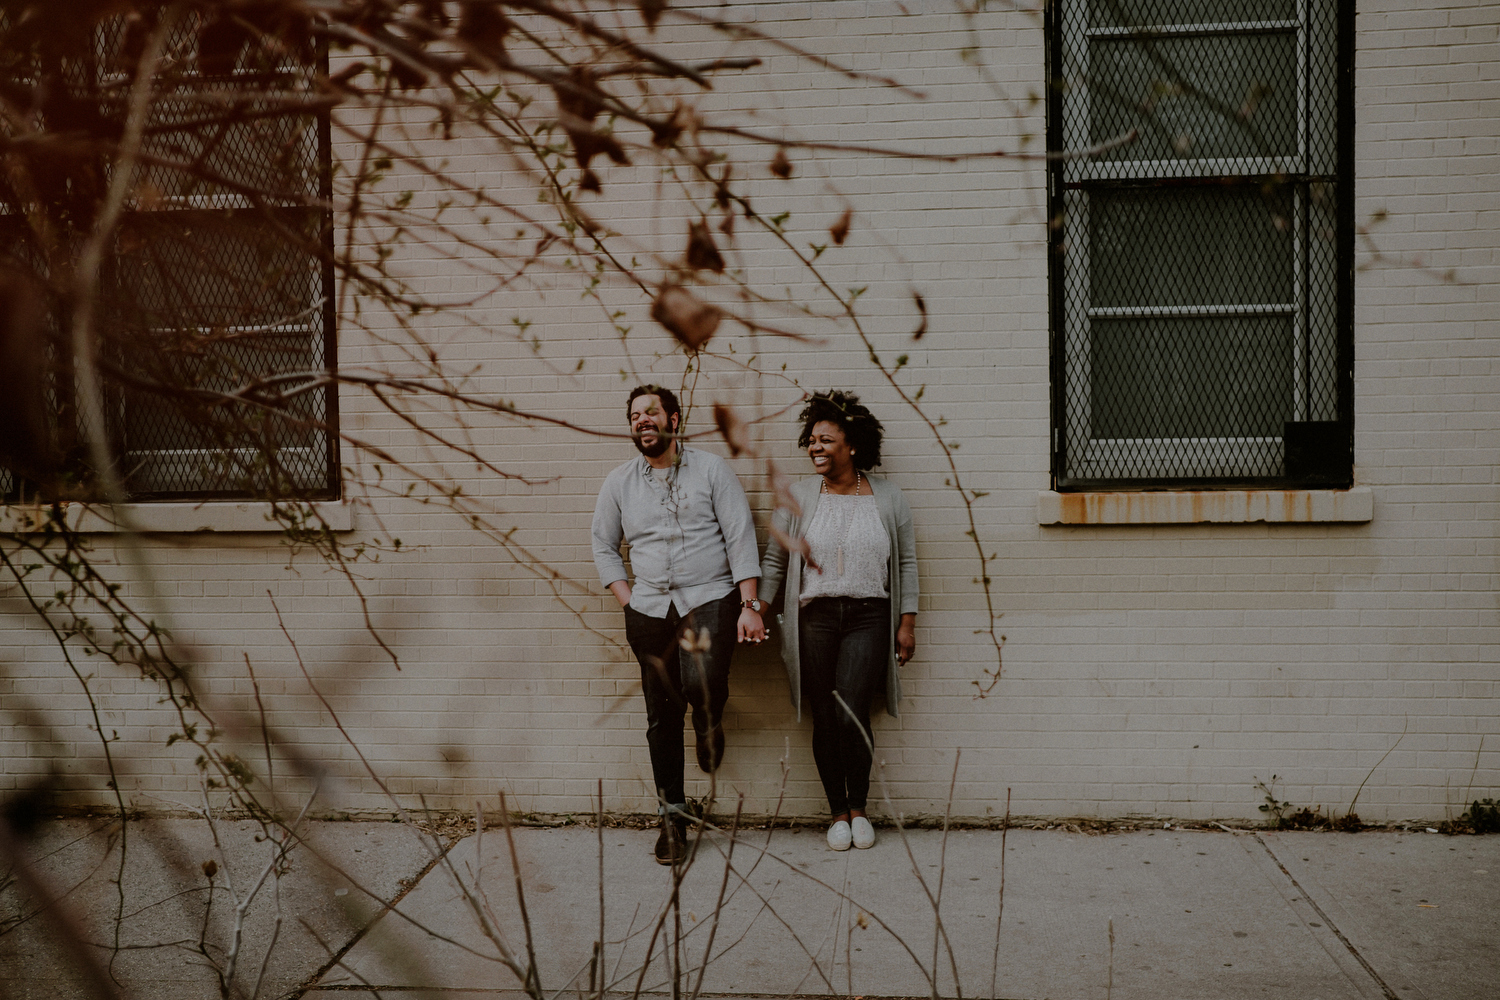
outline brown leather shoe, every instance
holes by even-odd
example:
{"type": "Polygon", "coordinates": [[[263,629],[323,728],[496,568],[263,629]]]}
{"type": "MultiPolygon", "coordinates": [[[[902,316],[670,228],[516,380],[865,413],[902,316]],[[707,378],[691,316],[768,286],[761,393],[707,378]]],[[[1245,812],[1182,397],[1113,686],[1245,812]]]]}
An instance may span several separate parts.
{"type": "Polygon", "coordinates": [[[686,821],[676,816],[662,816],[661,821],[661,831],[654,849],[654,857],[658,864],[671,865],[680,863],[687,858],[687,834],[686,821]]]}
{"type": "Polygon", "coordinates": [[[722,724],[707,732],[695,731],[695,749],[698,766],[705,774],[714,772],[722,761],[725,750],[725,738],[722,724]]]}

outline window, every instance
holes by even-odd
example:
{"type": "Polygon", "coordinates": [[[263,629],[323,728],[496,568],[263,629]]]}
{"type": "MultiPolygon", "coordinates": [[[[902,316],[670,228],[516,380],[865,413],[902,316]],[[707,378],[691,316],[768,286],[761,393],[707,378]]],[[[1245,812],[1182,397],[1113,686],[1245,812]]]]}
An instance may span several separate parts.
{"type": "Polygon", "coordinates": [[[1058,490],[1241,486],[1348,486],[1352,481],[1352,5],[1345,0],[1062,0],[1048,7],[1052,86],[1049,97],[1049,169],[1054,481],[1058,490]]]}
{"type": "MultiPolygon", "coordinates": [[[[324,57],[311,45],[263,35],[229,13],[183,17],[167,40],[146,124],[136,182],[99,283],[98,356],[107,431],[116,473],[132,499],[205,498],[334,498],[338,492],[337,392],[321,375],[334,364],[328,117],[314,87],[324,57]]],[[[95,29],[92,52],[65,54],[60,73],[76,106],[87,103],[100,132],[119,134],[146,23],[105,20],[95,29]]],[[[48,409],[53,417],[53,451],[63,468],[61,495],[91,496],[88,451],[82,446],[67,338],[56,318],[50,322],[48,409]]],[[[43,285],[54,266],[22,209],[25,197],[8,190],[3,227],[15,262],[31,268],[43,285]]],[[[18,475],[0,483],[11,500],[33,495],[18,475]]],[[[66,224],[73,220],[65,206],[47,204],[44,191],[39,206],[66,224]]],[[[66,314],[65,291],[53,290],[52,315],[66,314]]],[[[86,229],[79,225],[65,237],[76,245],[86,229]]],[[[107,174],[113,157],[105,152],[99,166],[107,174]]]]}

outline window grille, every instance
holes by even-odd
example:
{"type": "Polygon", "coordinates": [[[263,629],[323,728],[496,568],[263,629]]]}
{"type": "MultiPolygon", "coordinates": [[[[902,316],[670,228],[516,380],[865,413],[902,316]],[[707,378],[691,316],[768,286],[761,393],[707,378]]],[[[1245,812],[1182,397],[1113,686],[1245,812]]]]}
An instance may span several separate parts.
{"type": "MultiPolygon", "coordinates": [[[[314,84],[326,61],[322,53],[244,31],[237,44],[228,21],[209,23],[199,14],[182,19],[167,42],[148,115],[136,184],[99,283],[99,358],[109,443],[116,473],[132,499],[289,497],[331,499],[338,491],[337,395],[323,376],[335,361],[330,214],[330,141],[327,116],[314,84]],[[211,53],[202,42],[217,30],[211,53]]],[[[124,121],[138,37],[133,40],[122,21],[106,21],[96,33],[92,63],[73,67],[74,96],[92,103],[104,123],[124,121]]],[[[86,485],[88,457],[80,442],[67,343],[53,320],[51,390],[58,450],[86,485]]],[[[10,205],[0,227],[14,235],[12,256],[33,263],[45,282],[46,266],[17,205],[10,205]]],[[[26,483],[0,480],[11,500],[27,495],[26,483]]]]}
{"type": "Polygon", "coordinates": [[[1061,489],[1348,485],[1352,480],[1352,100],[1352,5],[1345,0],[1062,0],[1050,6],[1049,173],[1055,484],[1061,489]]]}

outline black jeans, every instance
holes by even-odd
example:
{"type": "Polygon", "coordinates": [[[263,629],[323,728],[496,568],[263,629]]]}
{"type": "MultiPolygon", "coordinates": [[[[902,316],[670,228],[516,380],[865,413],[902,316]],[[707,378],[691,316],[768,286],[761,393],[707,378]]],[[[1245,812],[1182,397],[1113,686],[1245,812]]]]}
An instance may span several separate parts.
{"type": "Polygon", "coordinates": [[[696,607],[683,618],[671,607],[666,618],[654,618],[625,606],[626,637],[640,664],[648,724],[647,737],[656,791],[665,805],[685,805],[683,725],[683,708],[691,706],[695,732],[706,733],[720,724],[727,699],[730,663],[737,637],[740,600],[738,591],[696,607]],[[688,629],[695,635],[704,628],[710,632],[711,648],[704,657],[705,672],[700,672],[694,654],[682,649],[679,640],[688,629]]]}
{"type": "Polygon", "coordinates": [[[809,705],[813,724],[813,754],[833,816],[867,806],[872,760],[871,744],[867,742],[873,698],[885,681],[889,658],[891,613],[889,598],[815,598],[799,611],[799,638],[802,696],[809,705]],[[853,712],[853,719],[834,698],[835,690],[853,712]]]}

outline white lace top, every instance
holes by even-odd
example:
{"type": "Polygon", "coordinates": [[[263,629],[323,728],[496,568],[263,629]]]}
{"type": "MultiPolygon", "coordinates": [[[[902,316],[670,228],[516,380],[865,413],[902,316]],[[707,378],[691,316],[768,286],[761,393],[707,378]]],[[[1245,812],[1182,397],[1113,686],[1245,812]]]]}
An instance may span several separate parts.
{"type": "Polygon", "coordinates": [[[880,518],[876,498],[872,495],[823,494],[819,498],[814,516],[805,533],[814,560],[822,569],[817,573],[809,566],[803,575],[800,604],[805,605],[816,597],[842,597],[867,598],[888,596],[890,540],[880,518]]]}

